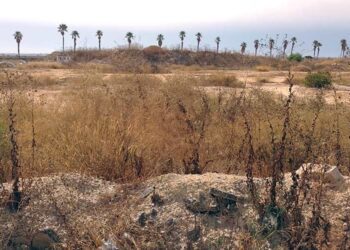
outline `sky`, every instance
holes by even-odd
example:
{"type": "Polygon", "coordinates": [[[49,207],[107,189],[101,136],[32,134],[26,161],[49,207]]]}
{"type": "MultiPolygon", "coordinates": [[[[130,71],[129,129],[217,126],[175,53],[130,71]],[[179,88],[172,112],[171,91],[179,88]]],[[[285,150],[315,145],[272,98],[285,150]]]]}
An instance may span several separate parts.
{"type": "MultiPolygon", "coordinates": [[[[69,31],[78,30],[81,35],[77,46],[83,48],[97,47],[97,39],[95,35],[97,29],[103,30],[102,47],[109,48],[125,45],[125,32],[130,31],[135,34],[135,41],[145,46],[156,44],[156,35],[162,33],[165,37],[164,45],[168,47],[175,47],[179,45],[178,31],[185,30],[187,34],[184,46],[192,48],[196,45],[195,33],[199,32],[203,34],[202,47],[215,48],[215,36],[221,36],[221,49],[239,50],[240,44],[244,41],[248,43],[248,52],[253,52],[253,40],[258,39],[274,38],[279,46],[285,37],[290,38],[295,35],[298,39],[298,44],[296,50],[305,55],[312,55],[312,40],[319,40],[323,45],[320,55],[336,57],[340,55],[340,40],[344,38],[350,41],[349,14],[350,0],[221,0],[209,1],[179,0],[175,1],[157,0],[101,0],[97,1],[87,0],[19,0],[15,1],[2,1],[1,6],[2,12],[0,18],[0,53],[16,53],[16,43],[13,37],[13,33],[18,30],[23,33],[23,40],[21,44],[22,53],[48,53],[61,49],[61,37],[57,30],[57,26],[61,23],[67,24],[69,31]]],[[[73,42],[68,33],[66,37],[66,46],[71,47],[73,42]]]]}

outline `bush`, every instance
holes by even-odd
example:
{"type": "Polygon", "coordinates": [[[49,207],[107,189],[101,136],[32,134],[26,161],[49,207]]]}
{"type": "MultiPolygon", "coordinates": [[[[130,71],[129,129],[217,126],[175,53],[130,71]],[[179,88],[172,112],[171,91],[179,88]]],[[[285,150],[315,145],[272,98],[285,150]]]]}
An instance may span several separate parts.
{"type": "Polygon", "coordinates": [[[298,53],[294,53],[296,54],[291,54],[288,58],[289,61],[292,61],[301,62],[303,59],[302,55],[298,53]]]}
{"type": "Polygon", "coordinates": [[[214,86],[223,87],[240,88],[244,86],[244,84],[240,81],[237,79],[235,75],[227,75],[215,74],[217,75],[212,75],[204,77],[199,79],[201,87],[202,86],[214,86]]]}
{"type": "Polygon", "coordinates": [[[307,87],[318,88],[326,88],[332,85],[332,78],[330,73],[328,72],[318,72],[316,73],[311,73],[307,75],[304,82],[307,87]]]}

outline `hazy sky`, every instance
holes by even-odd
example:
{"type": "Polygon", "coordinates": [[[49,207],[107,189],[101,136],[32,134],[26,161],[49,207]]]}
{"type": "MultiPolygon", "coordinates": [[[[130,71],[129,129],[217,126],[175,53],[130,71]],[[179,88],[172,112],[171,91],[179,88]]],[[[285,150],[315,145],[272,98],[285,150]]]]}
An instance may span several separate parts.
{"type": "MultiPolygon", "coordinates": [[[[280,34],[279,43],[285,35],[298,37],[299,45],[297,49],[305,54],[311,54],[312,47],[311,42],[316,39],[323,43],[321,53],[325,56],[338,56],[340,52],[339,40],[343,38],[350,40],[350,14],[350,0],[219,0],[206,1],[182,0],[173,1],[155,0],[101,0],[97,1],[85,0],[62,0],[58,1],[40,0],[17,0],[1,2],[0,31],[0,52],[15,52],[16,44],[12,35],[17,29],[23,32],[22,52],[27,53],[49,52],[60,49],[61,42],[57,27],[61,23],[66,23],[71,31],[75,29],[80,32],[81,38],[78,45],[82,47],[97,47],[97,40],[94,35],[97,29],[102,29],[105,34],[103,41],[103,47],[113,47],[125,44],[124,33],[131,30],[136,36],[136,41],[146,46],[155,43],[155,38],[158,33],[163,33],[165,37],[164,45],[171,47],[178,45],[178,30],[187,30],[186,46],[195,46],[196,41],[194,35],[199,30],[203,35],[203,46],[215,47],[214,38],[220,35],[222,42],[222,48],[238,50],[242,41],[247,41],[251,52],[253,39],[271,37],[276,38],[276,34],[280,34]]],[[[67,36],[67,47],[72,45],[71,39],[67,36]]]]}

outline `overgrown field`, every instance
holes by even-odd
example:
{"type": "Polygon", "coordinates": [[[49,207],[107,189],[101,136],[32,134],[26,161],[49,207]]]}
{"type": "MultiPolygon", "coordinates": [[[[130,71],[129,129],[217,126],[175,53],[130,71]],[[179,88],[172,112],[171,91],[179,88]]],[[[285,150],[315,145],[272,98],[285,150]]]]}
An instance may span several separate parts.
{"type": "MultiPolygon", "coordinates": [[[[125,249],[170,249],[178,243],[178,239],[170,239],[154,224],[147,227],[138,224],[125,207],[132,208],[126,194],[132,194],[133,200],[139,200],[139,184],[144,188],[148,180],[153,184],[157,179],[150,178],[170,173],[187,174],[188,180],[195,179],[200,182],[202,173],[236,174],[244,177],[222,175],[214,177],[239,181],[239,191],[245,192],[246,204],[253,213],[249,218],[249,225],[245,224],[239,228],[230,224],[231,234],[238,230],[238,239],[228,238],[227,245],[237,244],[244,249],[263,249],[267,242],[288,249],[320,249],[324,247],[341,245],[346,249],[350,222],[342,205],[339,213],[347,227],[342,231],[324,202],[326,192],[325,171],[315,180],[307,173],[299,177],[295,172],[304,163],[337,165],[343,175],[349,176],[350,156],[350,132],[349,89],[345,86],[349,75],[340,71],[311,77],[311,83],[325,76],[338,85],[326,84],[325,88],[313,89],[304,87],[305,72],[289,73],[285,71],[270,72],[272,66],[255,65],[254,70],[233,72],[221,70],[194,71],[182,65],[172,66],[172,74],[139,74],[120,74],[113,63],[97,67],[86,64],[63,65],[51,62],[37,62],[24,65],[15,70],[0,71],[0,183],[11,182],[8,194],[3,187],[0,195],[3,212],[0,221],[10,221],[11,232],[0,232],[0,243],[7,246],[14,246],[13,237],[25,230],[39,230],[28,223],[32,216],[25,207],[37,210],[29,195],[37,193],[33,200],[45,194],[49,204],[45,204],[46,214],[56,213],[62,227],[58,234],[68,235],[66,242],[71,249],[97,248],[106,237],[107,229],[125,249]],[[75,198],[66,204],[63,196],[57,200],[53,190],[69,192],[69,186],[77,187],[76,179],[81,178],[102,179],[109,182],[98,181],[100,193],[109,193],[102,187],[124,184],[125,192],[95,200],[93,207],[104,210],[111,206],[114,211],[123,209],[123,216],[107,213],[111,227],[97,223],[91,227],[72,218],[78,202],[75,198]],[[48,176],[46,186],[54,180],[62,186],[42,190],[36,177],[48,176]],[[143,244],[153,240],[153,248],[148,248],[143,244]],[[22,178],[29,182],[23,186],[22,178]],[[21,218],[27,223],[21,226],[21,218]],[[97,225],[102,228],[91,231],[97,225]],[[131,235],[131,240],[124,235],[131,235]]],[[[197,215],[203,228],[211,226],[204,221],[211,218],[209,214],[194,214],[194,230],[197,230],[197,215]]],[[[202,241],[181,238],[187,242],[188,249],[207,247],[202,241]]],[[[176,198],[176,203],[181,211],[184,197],[175,195],[163,182],[163,189],[176,198]]],[[[87,194],[78,188],[74,191],[78,196],[87,194]]],[[[158,191],[154,188],[151,196],[159,198],[158,191]]],[[[89,217],[90,212],[88,204],[84,214],[89,217]]],[[[206,182],[215,185],[208,174],[206,182]]],[[[227,219],[225,213],[214,218],[227,219]]],[[[167,200],[167,209],[172,210],[172,204],[167,200]]]]}
{"type": "MultiPolygon", "coordinates": [[[[63,171],[81,172],[91,174],[111,180],[129,181],[167,173],[202,173],[206,172],[243,173],[250,158],[249,152],[254,155],[253,169],[256,176],[270,176],[270,167],[281,139],[285,112],[286,98],[255,88],[246,90],[244,82],[240,82],[233,76],[212,75],[199,77],[177,74],[164,79],[150,75],[122,75],[106,77],[98,73],[72,78],[70,84],[61,86],[53,80],[31,77],[24,73],[1,73],[2,81],[1,131],[1,151],[2,181],[7,179],[11,162],[8,126],[8,108],[10,95],[16,100],[13,107],[23,176],[40,175],[63,171]],[[207,91],[206,86],[225,86],[214,94],[207,91]],[[50,90],[50,86],[60,86],[57,92],[50,90]]],[[[304,162],[316,161],[342,166],[343,174],[348,172],[350,147],[350,132],[349,125],[350,113],[347,106],[337,102],[337,91],[334,92],[335,105],[326,104],[323,98],[323,90],[317,90],[313,95],[303,99],[291,96],[290,119],[285,142],[286,148],[284,163],[288,170],[296,169],[304,162]]]]}

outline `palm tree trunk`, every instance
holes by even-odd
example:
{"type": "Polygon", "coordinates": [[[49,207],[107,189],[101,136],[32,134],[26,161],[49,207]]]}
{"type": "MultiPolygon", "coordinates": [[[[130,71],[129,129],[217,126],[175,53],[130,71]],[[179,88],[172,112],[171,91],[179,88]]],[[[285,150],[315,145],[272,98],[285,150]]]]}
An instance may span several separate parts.
{"type": "Polygon", "coordinates": [[[317,54],[317,58],[319,58],[320,50],[320,48],[318,48],[317,54]]]}
{"type": "Polygon", "coordinates": [[[18,46],[17,50],[18,48],[18,58],[20,58],[20,43],[18,41],[17,46],[18,44],[17,48],[18,46]]]}
{"type": "Polygon", "coordinates": [[[63,34],[62,37],[62,47],[64,53],[65,42],[64,37],[64,36],[63,34]]]}
{"type": "Polygon", "coordinates": [[[97,39],[99,40],[99,50],[101,50],[101,38],[97,39]]]}
{"type": "Polygon", "coordinates": [[[200,42],[198,40],[197,45],[197,52],[199,52],[199,46],[200,42]]]}
{"type": "Polygon", "coordinates": [[[294,46],[294,44],[292,44],[291,51],[291,56],[293,54],[294,46]]]}
{"type": "Polygon", "coordinates": [[[181,40],[181,50],[183,50],[183,40],[181,40]]]}
{"type": "Polygon", "coordinates": [[[217,53],[219,53],[219,43],[217,43],[217,53]]]}
{"type": "Polygon", "coordinates": [[[76,51],[76,39],[74,39],[74,55],[76,51]]]}

